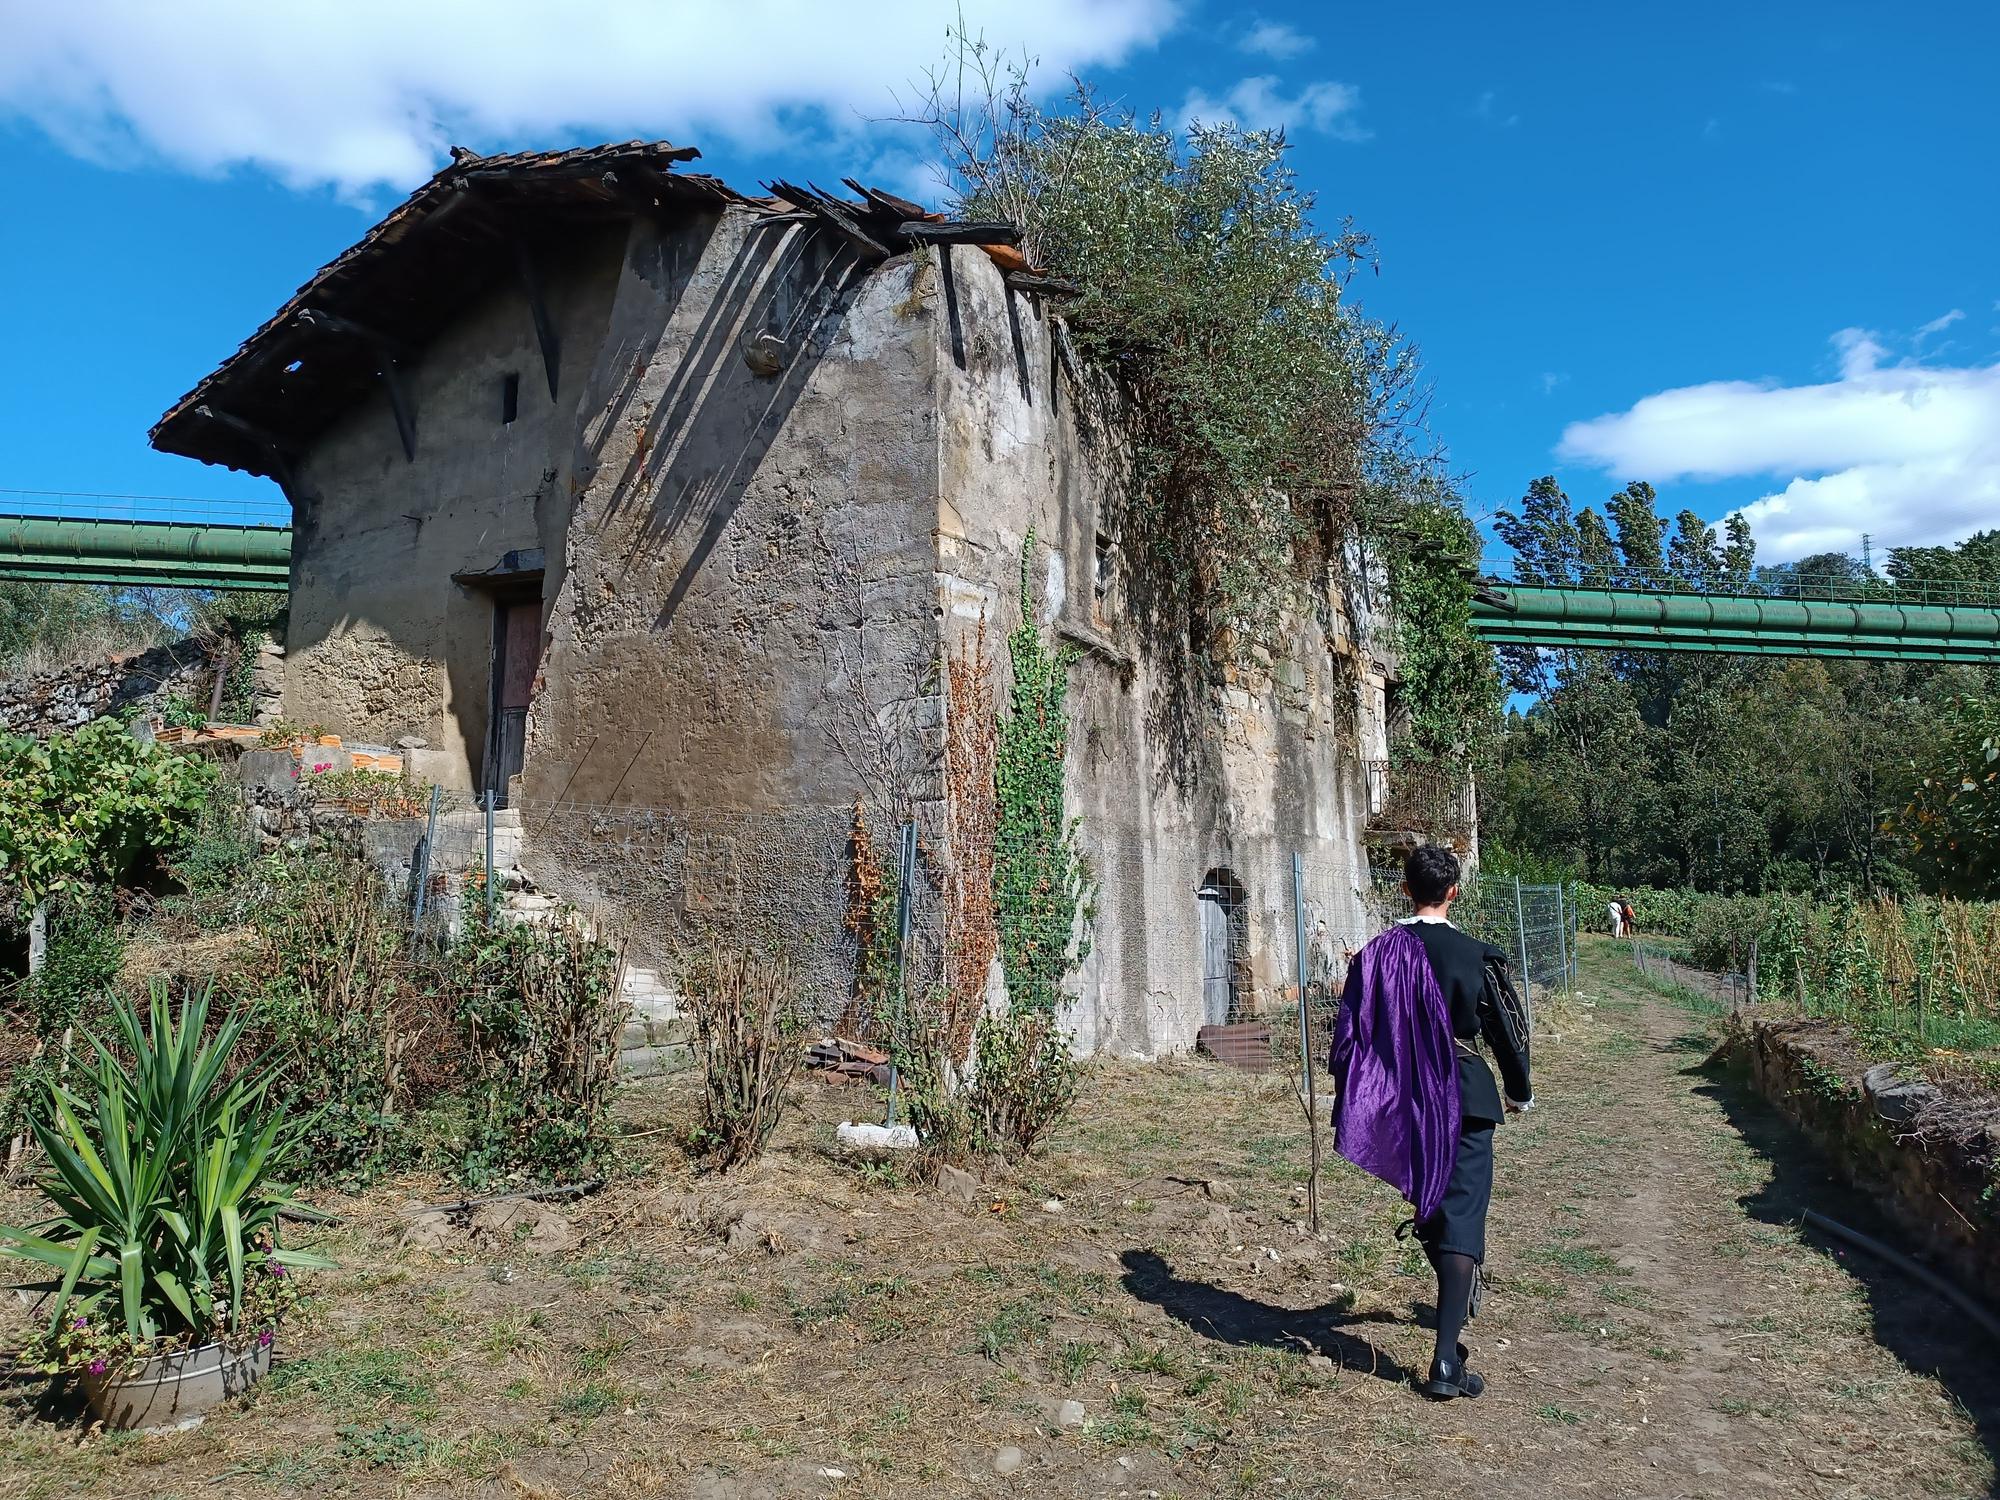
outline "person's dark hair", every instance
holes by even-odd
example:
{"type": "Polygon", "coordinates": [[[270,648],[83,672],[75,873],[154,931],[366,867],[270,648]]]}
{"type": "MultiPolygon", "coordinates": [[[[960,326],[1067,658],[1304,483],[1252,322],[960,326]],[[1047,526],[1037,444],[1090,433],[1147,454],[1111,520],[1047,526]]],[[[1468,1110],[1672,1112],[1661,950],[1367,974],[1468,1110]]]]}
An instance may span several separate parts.
{"type": "Polygon", "coordinates": [[[1407,858],[1404,871],[1404,879],[1413,900],[1419,906],[1434,905],[1443,900],[1461,878],[1460,863],[1448,847],[1435,844],[1418,846],[1407,858]]]}

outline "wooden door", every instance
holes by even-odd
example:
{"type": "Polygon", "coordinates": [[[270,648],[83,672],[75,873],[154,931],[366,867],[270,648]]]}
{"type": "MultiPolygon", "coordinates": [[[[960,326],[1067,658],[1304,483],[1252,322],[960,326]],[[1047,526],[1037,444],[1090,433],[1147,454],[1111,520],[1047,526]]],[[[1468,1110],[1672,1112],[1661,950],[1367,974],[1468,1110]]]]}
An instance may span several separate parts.
{"type": "Polygon", "coordinates": [[[542,604],[537,599],[502,603],[496,605],[494,684],[486,788],[494,793],[498,805],[507,805],[509,780],[524,769],[526,723],[539,661],[542,604]]]}
{"type": "Polygon", "coordinates": [[[1232,1020],[1231,914],[1226,891],[1209,881],[1198,892],[1203,973],[1203,1018],[1206,1025],[1225,1025],[1232,1020]]]}

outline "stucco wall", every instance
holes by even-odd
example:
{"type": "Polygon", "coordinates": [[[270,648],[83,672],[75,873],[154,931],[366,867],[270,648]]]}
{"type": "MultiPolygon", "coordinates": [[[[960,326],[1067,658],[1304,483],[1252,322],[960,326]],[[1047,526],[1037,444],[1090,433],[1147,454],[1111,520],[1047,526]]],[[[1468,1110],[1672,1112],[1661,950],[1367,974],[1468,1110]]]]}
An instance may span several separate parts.
{"type": "Polygon", "coordinates": [[[1357,893],[1366,792],[1355,747],[1357,671],[1334,650],[1324,625],[1336,609],[1330,598],[1308,618],[1277,621],[1247,670],[1230,674],[1205,717],[1178,746],[1161,662],[1133,623],[1120,579],[1129,563],[1116,551],[1110,590],[1097,597],[1096,537],[1118,542],[1120,503],[1105,456],[1115,436],[1101,431],[1054,354],[1048,310],[1006,286],[982,252],[959,249],[941,283],[946,298],[936,349],[940,390],[939,590],[950,633],[973,629],[983,611],[996,640],[1018,621],[1022,552],[1031,528],[1030,601],[1055,633],[1081,653],[1072,675],[1069,791],[1098,888],[1098,911],[1071,1021],[1084,1047],[1150,1056],[1189,1048],[1204,1021],[1200,911],[1195,892],[1209,871],[1229,869],[1246,890],[1253,1008],[1284,1004],[1293,962],[1292,854],[1305,857],[1310,895],[1338,939],[1366,928],[1357,893]]]}
{"type": "Polygon", "coordinates": [[[842,928],[851,808],[860,799],[883,814],[934,792],[936,626],[932,580],[937,451],[928,313],[906,260],[864,270],[836,238],[732,211],[707,243],[683,290],[645,274],[648,229],[638,229],[613,299],[594,385],[603,393],[580,432],[579,489],[550,603],[547,652],[530,725],[525,786],[528,869],[558,890],[619,908],[650,960],[664,964],[676,934],[710,919],[773,933],[802,960],[821,1005],[830,1007],[852,981],[848,936],[842,928]]]}
{"type": "Polygon", "coordinates": [[[452,573],[490,569],[508,550],[559,547],[566,525],[579,413],[592,398],[587,381],[599,356],[624,258],[625,231],[611,230],[574,239],[545,270],[546,298],[562,348],[557,395],[551,400],[528,303],[519,288],[505,280],[403,373],[416,419],[416,459],[406,462],[386,392],[380,390],[347,412],[316,443],[300,464],[284,713],[355,740],[388,742],[409,734],[428,741],[422,772],[456,789],[475,785],[483,757],[493,640],[493,600],[450,581],[452,573]],[[509,373],[519,376],[518,415],[502,425],[502,382],[509,373]]]}

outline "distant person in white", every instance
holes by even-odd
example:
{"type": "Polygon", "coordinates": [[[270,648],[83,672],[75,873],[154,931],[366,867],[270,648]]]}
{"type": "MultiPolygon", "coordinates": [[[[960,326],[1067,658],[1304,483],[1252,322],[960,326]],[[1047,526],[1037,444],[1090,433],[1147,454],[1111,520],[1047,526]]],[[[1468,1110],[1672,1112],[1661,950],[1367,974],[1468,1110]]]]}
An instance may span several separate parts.
{"type": "Polygon", "coordinates": [[[1620,900],[1614,899],[1608,903],[1608,910],[1611,934],[1615,938],[1625,936],[1625,927],[1622,904],[1620,900]]]}

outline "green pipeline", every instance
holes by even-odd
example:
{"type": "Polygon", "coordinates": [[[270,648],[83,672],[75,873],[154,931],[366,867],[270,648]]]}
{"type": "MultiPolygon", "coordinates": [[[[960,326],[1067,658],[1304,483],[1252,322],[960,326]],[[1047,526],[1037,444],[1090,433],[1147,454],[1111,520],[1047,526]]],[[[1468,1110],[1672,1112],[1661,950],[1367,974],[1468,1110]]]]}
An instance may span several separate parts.
{"type": "Polygon", "coordinates": [[[277,590],[289,587],[291,536],[290,528],[19,516],[0,516],[0,579],[277,590]]]}
{"type": "Polygon", "coordinates": [[[1487,587],[1501,602],[1475,599],[1472,614],[1482,629],[1513,630],[1550,626],[1585,631],[1598,627],[1646,627],[1672,634],[1792,634],[1805,637],[1850,636],[1890,640],[1948,640],[1956,648],[1983,642],[2000,643],[2000,610],[1979,607],[1801,600],[1749,595],[1704,595],[1500,584],[1487,587]]]}

